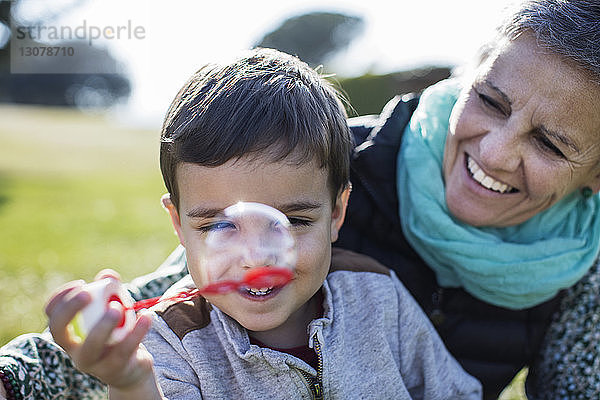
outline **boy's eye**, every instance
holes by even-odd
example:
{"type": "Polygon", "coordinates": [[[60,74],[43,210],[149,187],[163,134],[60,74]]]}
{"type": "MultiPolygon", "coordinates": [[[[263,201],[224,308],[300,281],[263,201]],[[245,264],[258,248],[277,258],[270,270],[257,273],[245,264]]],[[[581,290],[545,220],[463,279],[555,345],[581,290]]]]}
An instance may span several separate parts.
{"type": "Polygon", "coordinates": [[[308,226],[312,225],[312,221],[305,219],[300,218],[288,217],[288,219],[291,225],[295,227],[299,227],[308,226]]]}
{"type": "Polygon", "coordinates": [[[219,221],[213,223],[202,226],[197,228],[197,230],[203,233],[206,233],[214,231],[220,231],[230,229],[236,229],[235,225],[231,222],[227,221],[219,221]]]}

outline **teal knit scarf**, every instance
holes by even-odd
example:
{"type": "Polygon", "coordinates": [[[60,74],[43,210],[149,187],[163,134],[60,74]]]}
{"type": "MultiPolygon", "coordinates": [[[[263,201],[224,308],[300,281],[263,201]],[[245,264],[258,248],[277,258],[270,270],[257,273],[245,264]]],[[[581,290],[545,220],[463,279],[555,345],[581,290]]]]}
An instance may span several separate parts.
{"type": "Polygon", "coordinates": [[[576,191],[553,206],[519,225],[502,228],[478,228],[456,221],[448,212],[442,175],[442,162],[449,117],[460,90],[458,83],[450,80],[435,85],[424,92],[404,134],[402,147],[398,157],[397,183],[400,206],[400,217],[404,234],[411,245],[435,272],[441,287],[461,287],[474,296],[491,304],[513,309],[522,309],[536,305],[554,296],[559,290],[569,287],[581,278],[594,262],[600,248],[600,197],[596,195],[586,199],[576,191]]]}

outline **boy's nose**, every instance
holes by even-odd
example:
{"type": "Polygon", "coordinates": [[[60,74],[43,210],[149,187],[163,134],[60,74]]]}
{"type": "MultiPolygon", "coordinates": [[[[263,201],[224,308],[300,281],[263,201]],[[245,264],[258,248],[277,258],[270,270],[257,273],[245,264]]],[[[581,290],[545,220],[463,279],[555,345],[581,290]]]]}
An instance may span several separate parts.
{"type": "Polygon", "coordinates": [[[254,223],[246,225],[244,231],[240,236],[239,245],[242,247],[244,267],[258,267],[270,265],[274,265],[277,263],[278,255],[283,250],[282,232],[277,231],[269,221],[251,221],[254,223]]]}
{"type": "Polygon", "coordinates": [[[261,267],[263,266],[274,265],[276,264],[277,258],[272,248],[268,246],[260,245],[253,246],[249,246],[245,248],[244,255],[243,263],[244,268],[261,267]]]}

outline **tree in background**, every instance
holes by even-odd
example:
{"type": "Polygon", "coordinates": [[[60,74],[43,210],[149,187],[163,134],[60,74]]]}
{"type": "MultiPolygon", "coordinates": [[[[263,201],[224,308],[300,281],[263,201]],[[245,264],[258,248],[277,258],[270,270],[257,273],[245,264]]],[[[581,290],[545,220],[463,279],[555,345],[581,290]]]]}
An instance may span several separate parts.
{"type": "MultiPolygon", "coordinates": [[[[60,6],[52,5],[48,2],[42,14],[24,21],[19,8],[27,5],[28,0],[0,0],[0,102],[65,106],[75,106],[83,108],[105,108],[128,97],[131,90],[129,79],[123,72],[115,73],[76,73],[79,70],[85,70],[83,65],[70,65],[70,69],[75,73],[39,73],[10,74],[10,64],[11,21],[16,21],[30,27],[49,25],[57,22],[59,18],[87,2],[87,0],[73,0],[69,2],[61,2],[60,6]]],[[[108,50],[90,46],[82,41],[68,41],[56,45],[74,48],[81,57],[76,57],[71,60],[76,63],[116,66],[118,63],[108,50]]],[[[32,60],[37,63],[46,63],[39,70],[57,71],[57,66],[51,63],[63,62],[56,58],[47,57],[32,60]]],[[[33,41],[27,45],[35,46],[43,44],[33,41]]],[[[116,70],[115,67],[107,70],[116,70]]]]}
{"type": "MultiPolygon", "coordinates": [[[[337,54],[348,47],[364,30],[364,22],[362,16],[351,16],[337,13],[323,12],[315,12],[292,17],[286,20],[276,29],[266,34],[254,45],[273,48],[295,55],[313,67],[322,65],[327,70],[327,62],[337,54]]],[[[348,110],[349,115],[360,115],[378,113],[386,102],[395,95],[412,92],[418,92],[438,81],[447,78],[450,74],[450,67],[423,67],[407,71],[402,71],[382,75],[369,73],[356,77],[337,77],[338,82],[353,107],[348,110]]]]}
{"type": "Polygon", "coordinates": [[[277,29],[267,33],[255,46],[274,48],[295,55],[313,67],[325,64],[329,58],[344,49],[357,37],[362,33],[364,25],[362,17],[352,16],[337,13],[321,12],[315,12],[292,17],[286,20],[277,29]]]}
{"type": "Polygon", "coordinates": [[[451,73],[451,68],[445,67],[425,66],[427,67],[417,68],[411,70],[395,72],[381,75],[368,73],[358,77],[343,78],[339,78],[339,83],[352,106],[352,110],[348,110],[349,116],[372,114],[379,114],[386,103],[397,94],[416,93],[420,92],[427,87],[441,80],[448,78],[451,73]]]}

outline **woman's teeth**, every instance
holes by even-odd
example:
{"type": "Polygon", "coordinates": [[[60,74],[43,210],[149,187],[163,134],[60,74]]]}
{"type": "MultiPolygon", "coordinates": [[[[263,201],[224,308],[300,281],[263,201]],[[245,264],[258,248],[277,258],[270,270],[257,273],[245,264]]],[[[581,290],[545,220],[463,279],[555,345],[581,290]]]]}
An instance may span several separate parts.
{"type": "Polygon", "coordinates": [[[246,291],[250,294],[256,296],[263,296],[268,294],[272,292],[273,288],[247,288],[246,291]]]}
{"type": "Polygon", "coordinates": [[[501,193],[511,192],[515,192],[517,190],[510,186],[499,181],[485,174],[477,164],[472,158],[468,157],[467,165],[473,179],[488,189],[501,193]]]}

